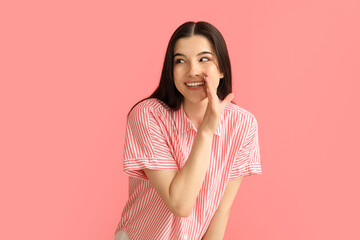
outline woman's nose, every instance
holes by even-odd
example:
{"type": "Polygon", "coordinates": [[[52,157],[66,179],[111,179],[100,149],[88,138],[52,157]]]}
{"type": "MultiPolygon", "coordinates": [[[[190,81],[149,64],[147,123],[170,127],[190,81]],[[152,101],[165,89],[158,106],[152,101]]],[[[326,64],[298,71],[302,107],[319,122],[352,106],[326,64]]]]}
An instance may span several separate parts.
{"type": "Polygon", "coordinates": [[[193,63],[191,63],[189,67],[189,75],[190,77],[194,77],[199,76],[203,71],[204,73],[204,71],[199,64],[193,63]]]}

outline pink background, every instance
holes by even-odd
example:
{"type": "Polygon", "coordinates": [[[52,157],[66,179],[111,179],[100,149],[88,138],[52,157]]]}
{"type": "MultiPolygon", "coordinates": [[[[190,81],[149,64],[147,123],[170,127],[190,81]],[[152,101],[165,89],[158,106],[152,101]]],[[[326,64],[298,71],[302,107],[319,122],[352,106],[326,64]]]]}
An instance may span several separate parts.
{"type": "Polygon", "coordinates": [[[167,43],[174,30],[185,21],[208,21],[219,29],[227,42],[232,65],[235,97],[236,103],[254,113],[258,121],[263,175],[244,178],[234,203],[224,239],[264,240],[331,239],[360,239],[358,218],[360,213],[359,180],[358,173],[360,165],[359,143],[360,37],[360,4],[357,0],[239,1],[47,1],[1,1],[0,6],[0,108],[1,112],[0,137],[0,222],[0,239],[77,239],[112,239],[128,194],[128,178],[122,171],[122,157],[127,113],[136,102],[152,93],[158,84],[167,43]]]}

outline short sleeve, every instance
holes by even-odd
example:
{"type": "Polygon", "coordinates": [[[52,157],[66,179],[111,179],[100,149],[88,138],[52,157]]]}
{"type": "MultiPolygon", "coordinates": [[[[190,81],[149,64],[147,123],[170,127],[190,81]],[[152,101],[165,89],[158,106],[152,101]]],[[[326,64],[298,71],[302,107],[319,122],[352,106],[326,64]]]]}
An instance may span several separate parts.
{"type": "Polygon", "coordinates": [[[258,126],[257,121],[255,117],[253,117],[251,125],[246,138],[244,142],[243,147],[237,152],[232,168],[230,175],[230,179],[234,179],[238,178],[242,176],[248,176],[258,174],[262,174],[260,159],[260,149],[258,137],[258,126]]]}
{"type": "Polygon", "coordinates": [[[130,113],[127,120],[124,151],[123,157],[124,157],[123,165],[124,173],[129,176],[147,179],[147,178],[143,170],[144,168],[160,170],[178,170],[178,167],[163,133],[160,123],[161,123],[161,119],[153,112],[151,107],[137,104],[130,113]]]}

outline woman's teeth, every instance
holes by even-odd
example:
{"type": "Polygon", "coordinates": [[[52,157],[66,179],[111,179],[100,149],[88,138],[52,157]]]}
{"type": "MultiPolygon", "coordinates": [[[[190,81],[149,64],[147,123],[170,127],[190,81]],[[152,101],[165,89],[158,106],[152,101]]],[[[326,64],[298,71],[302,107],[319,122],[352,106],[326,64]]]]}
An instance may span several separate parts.
{"type": "Polygon", "coordinates": [[[205,82],[197,82],[195,83],[186,83],[186,85],[191,87],[200,86],[205,84],[205,82]]]}

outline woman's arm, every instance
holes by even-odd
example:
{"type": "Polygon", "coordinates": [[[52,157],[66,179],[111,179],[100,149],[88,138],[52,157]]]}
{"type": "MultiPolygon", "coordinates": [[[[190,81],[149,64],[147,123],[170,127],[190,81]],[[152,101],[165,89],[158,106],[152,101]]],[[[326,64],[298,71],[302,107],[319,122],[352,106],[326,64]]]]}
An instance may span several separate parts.
{"type": "Polygon", "coordinates": [[[180,217],[187,217],[191,214],[193,206],[201,188],[208,168],[210,157],[213,135],[203,132],[199,129],[195,137],[194,143],[190,154],[186,162],[181,171],[167,170],[158,170],[144,169],[144,171],[150,181],[171,212],[180,217]]]}
{"type": "Polygon", "coordinates": [[[216,211],[206,232],[202,239],[203,240],[218,240],[223,239],[230,214],[231,207],[237,193],[243,177],[241,177],[236,179],[230,180],[225,190],[225,192],[217,210],[216,211]]]}

